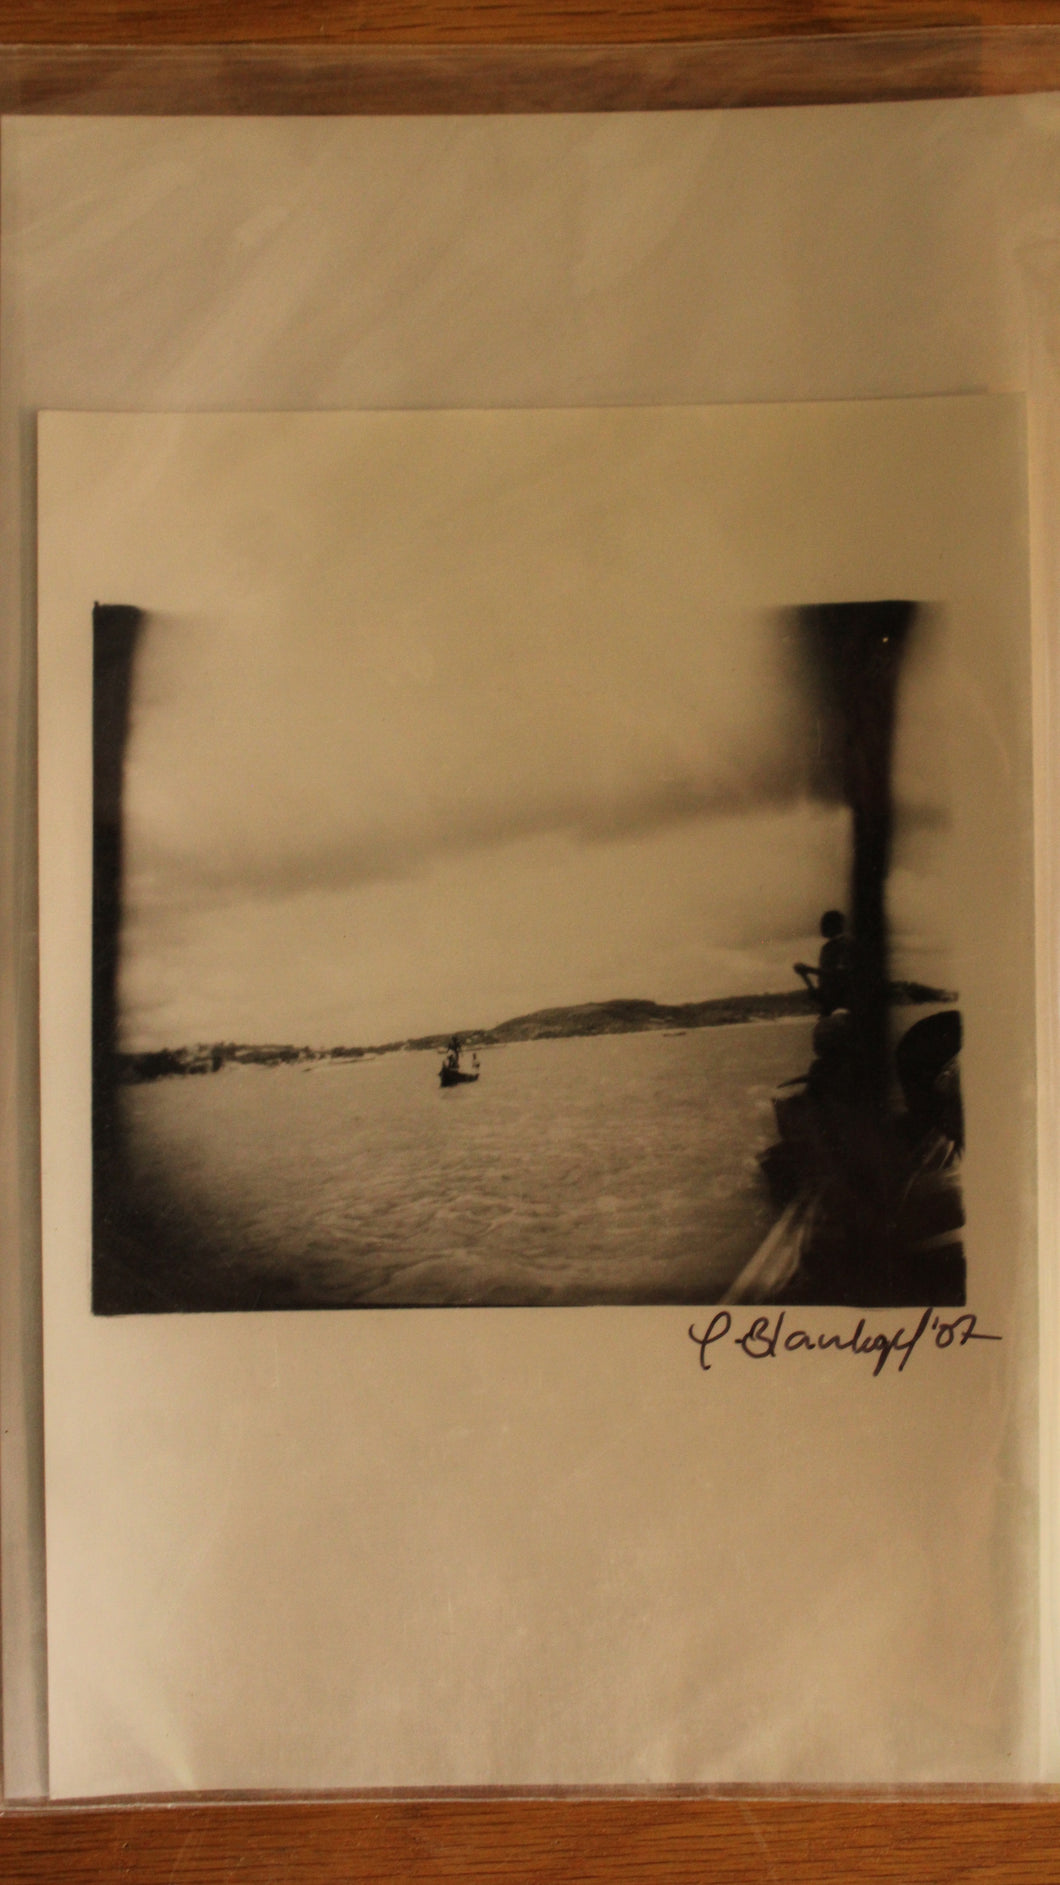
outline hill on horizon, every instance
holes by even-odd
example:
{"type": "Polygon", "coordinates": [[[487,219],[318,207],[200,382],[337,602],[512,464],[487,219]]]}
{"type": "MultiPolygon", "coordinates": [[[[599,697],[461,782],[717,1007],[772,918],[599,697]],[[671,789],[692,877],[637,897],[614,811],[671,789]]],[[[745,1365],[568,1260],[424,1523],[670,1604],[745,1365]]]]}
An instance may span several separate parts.
{"type": "MultiPolygon", "coordinates": [[[[663,1004],[644,998],[625,998],[545,1008],[509,1019],[491,1028],[455,1030],[463,1048],[474,1049],[536,1040],[580,1037],[620,1032],[685,1030],[814,1015],[814,1006],[806,990],[800,989],[766,994],[730,996],[689,1003],[663,1004]]],[[[444,1051],[453,1037],[453,1031],[365,1046],[321,1048],[283,1044],[242,1044],[231,1042],[121,1054],[117,1058],[117,1077],[124,1082],[148,1081],[176,1074],[202,1074],[219,1071],[226,1064],[278,1065],[301,1061],[354,1059],[401,1051],[444,1051]]],[[[890,998],[894,1004],[954,1003],[957,994],[914,982],[892,982],[890,998]]]]}

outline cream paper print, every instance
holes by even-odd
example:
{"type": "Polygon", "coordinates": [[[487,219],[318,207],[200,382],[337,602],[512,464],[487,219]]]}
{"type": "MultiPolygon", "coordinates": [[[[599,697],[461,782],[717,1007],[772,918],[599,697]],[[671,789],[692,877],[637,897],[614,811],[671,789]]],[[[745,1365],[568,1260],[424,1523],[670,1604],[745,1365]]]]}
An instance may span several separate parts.
{"type": "Polygon", "coordinates": [[[50,1665],[53,1783],[59,1792],[164,1785],[380,1785],[990,1777],[1025,1756],[1016,1634],[1026,1621],[1020,1546],[996,1476],[1025,1470],[1002,1410],[1018,1401],[1032,1263],[1033,1031],[1023,416],[1019,400],[951,399],[808,407],[332,415],[46,415],[40,422],[41,816],[50,1665]],[[853,710],[820,646],[855,627],[874,699],[894,687],[893,753],[887,752],[885,1087],[863,1073],[868,907],[857,858],[880,837],[835,734],[853,710]],[[888,1236],[836,1203],[835,1168],[859,1170],[865,1077],[886,1108],[888,1236]],[[120,884],[105,1094],[96,1089],[96,1236],[91,1201],[91,1061],[100,1062],[100,869],[120,884]],[[124,636],[129,710],[109,785],[100,778],[100,647],[124,636]],[[96,1041],[92,1043],[92,611],[96,630],[96,1041]],[[100,806],[117,775],[121,855],[101,865],[100,806]],[[100,1209],[100,1171],[117,1155],[117,1180],[100,1209]]]}

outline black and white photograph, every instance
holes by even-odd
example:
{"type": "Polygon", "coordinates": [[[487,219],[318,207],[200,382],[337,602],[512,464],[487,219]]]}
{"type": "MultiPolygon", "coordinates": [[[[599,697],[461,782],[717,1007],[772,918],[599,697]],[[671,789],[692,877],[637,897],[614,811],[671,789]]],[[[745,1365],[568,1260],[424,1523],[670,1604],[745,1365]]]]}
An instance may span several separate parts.
{"type": "Polygon", "coordinates": [[[775,487],[791,439],[681,411],[154,418],[123,422],[106,461],[77,466],[93,497],[75,509],[100,546],[88,629],[93,637],[93,1301],[97,1312],[746,1302],[963,1303],[959,1007],[945,917],[947,781],[930,700],[944,670],[945,610],[931,597],[837,593],[770,598],[752,502],[773,502],[780,531],[799,524],[775,487]]]}
{"type": "Polygon", "coordinates": [[[5,268],[25,273],[5,349],[23,456],[8,575],[35,658],[22,676],[33,759],[39,979],[23,1032],[40,1031],[40,1237],[9,1295],[43,1332],[45,1602],[25,1617],[47,1692],[46,1786],[69,1799],[205,1790],[992,1784],[1037,1774],[1038,1344],[1052,1311],[1038,1239],[1041,1078],[1039,727],[1044,505],[1028,508],[1028,404],[1002,345],[978,204],[1016,239],[1014,128],[890,106],[875,113],[680,113],[275,121],[14,118],[5,128],[5,268]]]}

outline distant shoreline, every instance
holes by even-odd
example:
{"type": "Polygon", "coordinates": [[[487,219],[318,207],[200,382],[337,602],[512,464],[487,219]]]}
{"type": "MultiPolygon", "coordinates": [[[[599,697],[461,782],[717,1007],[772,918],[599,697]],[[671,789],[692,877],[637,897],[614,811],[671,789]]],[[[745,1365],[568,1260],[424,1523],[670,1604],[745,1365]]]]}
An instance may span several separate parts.
{"type": "MultiPolygon", "coordinates": [[[[800,1017],[811,1018],[816,1010],[807,992],[802,989],[771,994],[734,996],[681,1004],[661,1004],[645,999],[624,999],[545,1009],[507,1020],[494,1028],[459,1030],[460,1047],[470,1050],[536,1040],[587,1037],[606,1034],[697,1029],[800,1017]]],[[[228,1042],[117,1054],[117,1079],[127,1085],[175,1076],[208,1074],[231,1064],[269,1066],[297,1063],[354,1061],[402,1051],[444,1052],[453,1038],[451,1031],[368,1046],[317,1048],[272,1044],[243,1044],[228,1042]]],[[[891,1001],[896,1004],[953,1003],[958,998],[953,993],[914,982],[891,983],[891,1001]]]]}

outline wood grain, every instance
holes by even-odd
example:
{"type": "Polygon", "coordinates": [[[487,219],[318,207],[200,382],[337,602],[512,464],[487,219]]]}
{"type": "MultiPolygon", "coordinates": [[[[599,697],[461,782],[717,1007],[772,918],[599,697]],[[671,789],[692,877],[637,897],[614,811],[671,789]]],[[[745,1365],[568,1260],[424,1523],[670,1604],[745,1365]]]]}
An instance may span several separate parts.
{"type": "Polygon", "coordinates": [[[127,47],[0,44],[0,112],[216,115],[253,111],[264,115],[593,111],[709,108],[948,97],[1060,88],[1060,0],[1054,21],[1035,24],[775,37],[537,46],[526,44],[373,45],[163,45],[148,41],[127,47]]]}
{"type": "MultiPolygon", "coordinates": [[[[0,48],[0,112],[88,114],[102,112],[220,115],[253,110],[263,114],[481,113],[677,109],[961,96],[986,90],[983,38],[975,33],[959,35],[835,36],[823,50],[818,39],[700,42],[688,45],[565,47],[500,46],[299,48],[294,64],[273,48],[138,48],[130,54],[103,48],[0,48]]],[[[1060,85],[1060,31],[1043,43],[1040,29],[1030,28],[1031,55],[1039,86],[1046,72],[1060,85]]]]}
{"type": "Polygon", "coordinates": [[[141,1885],[378,1885],[383,1879],[442,1885],[504,1879],[512,1885],[628,1885],[647,1880],[666,1885],[776,1885],[832,1885],[836,1881],[901,1881],[927,1885],[1046,1885],[1060,1877],[1060,1807],[1043,1802],[973,1805],[966,1802],[869,1804],[710,1799],[693,1801],[655,1800],[312,1803],[129,1807],[12,1815],[0,1823],[0,1874],[8,1885],[81,1885],[104,1880],[141,1885]]]}
{"type": "Polygon", "coordinates": [[[163,44],[285,42],[348,44],[637,43],[912,28],[997,26],[1056,21],[1059,11],[1053,0],[886,0],[482,0],[223,0],[20,0],[4,0],[0,10],[0,40],[37,44],[163,44]]]}
{"type": "MultiPolygon", "coordinates": [[[[189,110],[571,109],[1015,91],[1060,85],[1060,0],[986,0],[923,5],[899,0],[433,0],[24,0],[0,0],[0,109],[189,110]],[[251,48],[285,43],[315,48],[295,97],[251,48]],[[247,48],[233,69],[194,49],[234,44],[247,48]],[[520,58],[519,47],[597,48],[547,60],[520,58]],[[139,47],[138,63],[71,48],[139,47]],[[811,36],[831,35],[827,73],[811,36]],[[423,55],[433,45],[462,54],[448,63],[423,55]],[[357,61],[342,56],[342,48],[376,52],[357,61]],[[647,44],[657,50],[633,57],[628,49],[647,44]],[[851,36],[888,34],[874,45],[851,36]]],[[[765,1798],[746,1793],[734,1798],[658,1798],[189,1802],[9,1810],[0,1817],[0,1877],[10,1885],[164,1885],[379,1885],[380,1881],[649,1881],[670,1885],[908,1881],[933,1885],[1055,1885],[1060,1876],[1060,1799],[1039,1796],[1022,1802],[960,1794],[938,1799],[765,1798]]]]}

